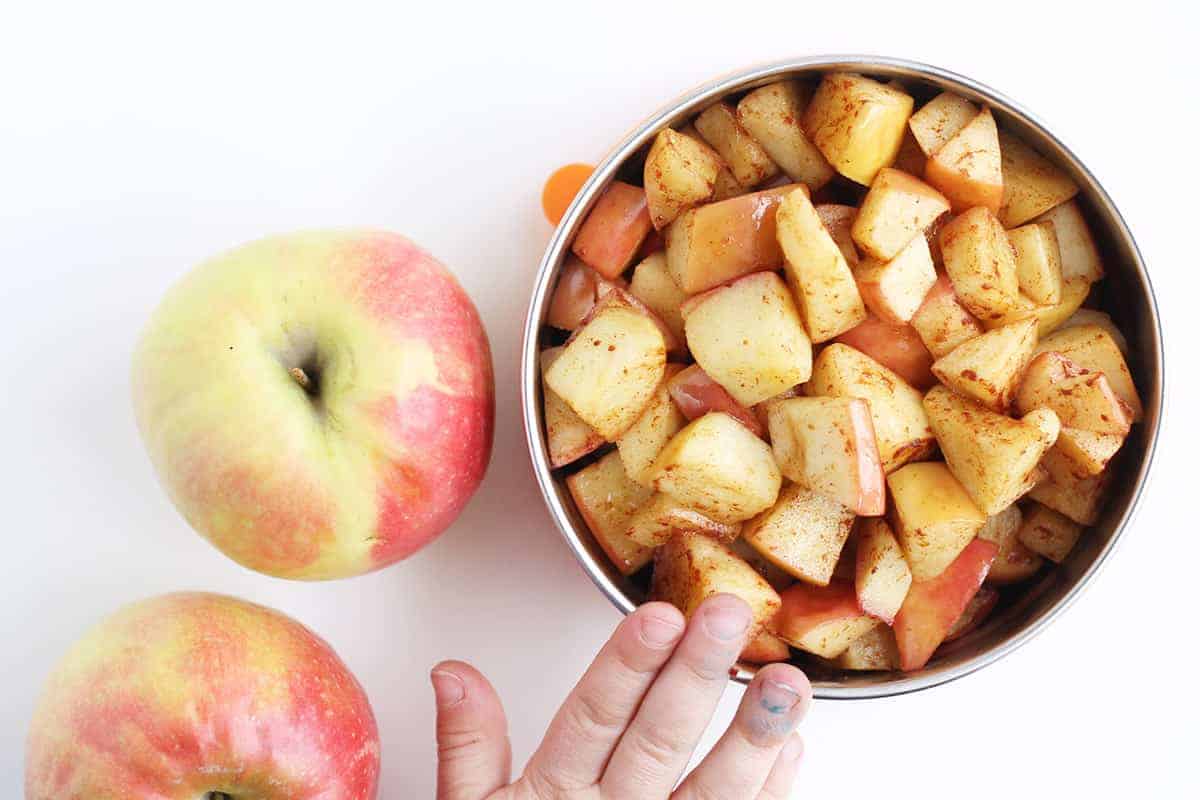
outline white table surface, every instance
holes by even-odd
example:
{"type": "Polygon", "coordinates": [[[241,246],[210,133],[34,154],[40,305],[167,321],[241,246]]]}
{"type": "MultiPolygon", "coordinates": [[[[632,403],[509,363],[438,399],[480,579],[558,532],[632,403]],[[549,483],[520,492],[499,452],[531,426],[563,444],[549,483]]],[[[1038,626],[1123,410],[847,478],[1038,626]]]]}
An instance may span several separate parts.
{"type": "MultiPolygon", "coordinates": [[[[332,643],[367,687],[383,739],[383,798],[431,798],[435,770],[428,668],[442,657],[469,658],[491,676],[507,702],[518,766],[534,748],[550,715],[618,617],[573,561],[544,510],[525,455],[516,379],[520,328],[534,269],[549,232],[537,202],[544,176],[563,162],[595,159],[628,127],[689,86],[745,64],[793,55],[858,51],[916,58],[970,75],[1018,99],[1046,119],[1107,185],[1138,238],[1157,286],[1167,332],[1172,407],[1145,505],[1115,558],[1083,600],[1024,650],[975,676],[931,692],[873,703],[818,703],[805,726],[809,753],[796,796],[1002,797],[1075,791],[1081,796],[1182,796],[1196,732],[1196,595],[1195,456],[1197,226],[1196,12],[1151,2],[1068,13],[1051,4],[730,3],[690,11],[612,0],[594,12],[569,2],[534,10],[503,2],[484,12],[453,3],[364,7],[344,3],[326,12],[209,2],[182,13],[162,4],[24,4],[0,26],[0,432],[9,454],[0,466],[5,550],[0,563],[0,776],[17,796],[26,726],[43,677],[70,642],[99,617],[129,600],[178,589],[220,590],[269,604],[300,618],[332,643]],[[440,541],[402,565],[363,578],[327,584],[290,583],[240,569],[191,532],[160,491],[135,433],[126,383],[131,346],[142,322],[166,287],[202,256],[268,232],[333,225],[381,225],[413,236],[453,267],[474,298],[490,331],[497,375],[497,432],[491,472],[461,519],[440,541]]],[[[715,725],[727,722],[741,692],[728,690],[715,725]]]]}

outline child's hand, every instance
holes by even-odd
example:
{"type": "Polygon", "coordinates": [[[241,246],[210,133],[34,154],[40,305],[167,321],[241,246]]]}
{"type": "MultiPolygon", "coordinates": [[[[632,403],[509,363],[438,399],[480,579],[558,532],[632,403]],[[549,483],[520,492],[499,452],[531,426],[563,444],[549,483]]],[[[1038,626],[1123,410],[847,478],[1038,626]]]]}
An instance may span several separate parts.
{"type": "Polygon", "coordinates": [[[431,673],[437,700],[438,800],[660,800],[781,800],[789,794],[803,748],[799,736],[792,733],[809,705],[812,688],[797,668],[782,663],[763,667],[751,684],[729,729],[696,769],[675,787],[727,684],[729,670],[744,645],[751,615],[745,602],[728,594],[707,599],[686,627],[680,611],[665,603],[649,603],[625,618],[556,715],[542,743],[520,778],[510,784],[511,755],[505,715],[494,689],[480,673],[462,662],[444,662],[431,673]]]}

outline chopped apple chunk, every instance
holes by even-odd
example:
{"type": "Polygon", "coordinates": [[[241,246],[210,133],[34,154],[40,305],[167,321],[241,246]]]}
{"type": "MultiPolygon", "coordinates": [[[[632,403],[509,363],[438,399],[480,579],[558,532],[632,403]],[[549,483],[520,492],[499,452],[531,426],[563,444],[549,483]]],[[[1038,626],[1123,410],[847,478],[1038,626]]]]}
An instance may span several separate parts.
{"type": "Polygon", "coordinates": [[[780,595],[752,568],[725,545],[706,536],[678,534],[656,550],[649,599],[672,603],[689,619],[704,600],[717,594],[726,593],[738,596],[750,606],[753,614],[752,637],[774,618],[781,604],[780,595]]]}
{"type": "Polygon", "coordinates": [[[629,266],[652,227],[645,191],[637,186],[615,180],[601,196],[578,231],[571,248],[577,257],[608,279],[615,279],[629,266]]]}
{"type": "Polygon", "coordinates": [[[1125,442],[1125,436],[1111,433],[1098,433],[1064,426],[1053,449],[1072,465],[1074,474],[1081,477],[1088,477],[1101,474],[1125,442]]]}
{"type": "Polygon", "coordinates": [[[870,309],[882,319],[895,323],[907,323],[913,316],[936,281],[937,275],[927,242],[921,235],[911,241],[902,251],[889,261],[880,261],[870,258],[863,260],[855,271],[855,277],[863,300],[870,309]]]}
{"type": "Polygon", "coordinates": [[[828,584],[840,553],[854,523],[854,512],[826,496],[793,483],[781,492],[775,505],[746,523],[742,532],[744,540],[767,559],[796,578],[818,585],[828,584]]]}
{"type": "Polygon", "coordinates": [[[670,379],[682,369],[679,365],[667,364],[664,373],[664,378],[633,425],[616,439],[616,445],[627,474],[636,482],[649,487],[651,468],[657,456],[675,434],[681,430],[687,422],[672,400],[668,390],[670,379]]]}
{"type": "Polygon", "coordinates": [[[671,495],[681,502],[716,520],[728,523],[744,521],[775,504],[782,480],[769,446],[732,417],[722,413],[710,413],[690,423],[671,440],[657,458],[651,472],[653,488],[671,495]]]}
{"type": "Polygon", "coordinates": [[[1061,563],[1074,547],[1082,532],[1082,525],[1043,505],[1035,505],[1026,516],[1017,535],[1021,543],[1032,551],[1056,563],[1061,563]]]}
{"type": "Polygon", "coordinates": [[[668,495],[657,493],[637,509],[630,519],[627,534],[628,538],[647,547],[656,547],[665,543],[676,533],[704,535],[720,541],[730,542],[740,534],[740,525],[717,522],[690,508],[668,495]]]}
{"type": "MultiPolygon", "coordinates": [[[[1000,599],[999,591],[989,586],[985,585],[974,595],[963,612],[951,627],[943,642],[949,642],[967,635],[980,627],[984,621],[988,618],[1000,599]]],[[[993,570],[996,562],[993,562],[993,570]]]]}
{"type": "Polygon", "coordinates": [[[1062,288],[1062,274],[1058,243],[1054,225],[1048,221],[1030,224],[1008,231],[1008,237],[1014,251],[1018,282],[1021,292],[1036,304],[1053,305],[1061,302],[1062,288]]]}
{"type": "Polygon", "coordinates": [[[714,193],[716,177],[722,166],[721,160],[709,149],[692,139],[668,128],[661,131],[656,137],[645,160],[643,175],[648,208],[652,224],[657,229],[662,230],[682,212],[710,199],[714,193]]]}
{"type": "Polygon", "coordinates": [[[1115,434],[1122,437],[1130,430],[1132,411],[1126,403],[1117,396],[1103,372],[1089,372],[1058,351],[1045,351],[1037,355],[1029,364],[1016,396],[1017,408],[1023,414],[1038,408],[1048,408],[1055,412],[1064,426],[1105,434],[1115,434]]]}
{"type": "Polygon", "coordinates": [[[1100,280],[1105,273],[1098,249],[1078,204],[1073,201],[1059,205],[1037,217],[1037,222],[1048,222],[1052,224],[1059,249],[1061,274],[1064,281],[1080,278],[1090,283],[1100,280]]]}
{"type": "Polygon", "coordinates": [[[850,645],[834,660],[834,665],[844,670],[861,671],[891,671],[899,669],[899,655],[894,634],[891,628],[884,624],[877,624],[868,631],[852,641],[850,645]]]}
{"type": "Polygon", "coordinates": [[[813,192],[826,184],[834,176],[834,171],[817,148],[808,139],[801,126],[802,115],[811,97],[811,89],[795,81],[782,81],[761,87],[747,94],[737,105],[737,119],[763,148],[771,159],[794,181],[806,184],[813,192]]]}
{"type": "Polygon", "coordinates": [[[1130,409],[1132,422],[1141,421],[1143,414],[1143,407],[1124,357],[1110,333],[1104,327],[1093,325],[1080,325],[1056,332],[1044,338],[1037,347],[1037,353],[1048,352],[1057,352],[1089,372],[1103,374],[1112,390],[1130,409]]]}
{"type": "Polygon", "coordinates": [[[895,531],[915,580],[924,580],[937,576],[958,556],[986,522],[986,518],[943,462],[923,462],[908,465],[887,476],[892,499],[892,514],[895,531]]]}
{"type": "Polygon", "coordinates": [[[1005,231],[993,214],[987,208],[977,207],[964,212],[941,228],[939,235],[939,242],[946,271],[960,300],[971,313],[985,322],[1003,318],[1018,307],[1019,288],[1014,254],[1005,231]]]}
{"type": "Polygon", "coordinates": [[[862,203],[852,228],[853,239],[860,249],[876,259],[884,261],[894,258],[939,217],[950,210],[950,204],[940,192],[922,181],[904,172],[884,167],[879,171],[862,203]]]}
{"type": "Polygon", "coordinates": [[[902,91],[857,74],[840,73],[824,76],[804,115],[803,127],[809,138],[838,172],[863,185],[869,185],[879,170],[894,161],[901,145],[913,104],[912,96],[902,91]]]}
{"type": "Polygon", "coordinates": [[[979,509],[986,514],[997,514],[1030,490],[1035,478],[1039,461],[1057,439],[1060,427],[1057,417],[1047,409],[1037,409],[1018,420],[994,412],[943,387],[935,387],[925,396],[925,409],[949,468],[979,509]]]}
{"type": "Polygon", "coordinates": [[[1002,204],[1003,184],[1000,146],[996,126],[990,110],[985,107],[952,138],[931,155],[926,164],[925,177],[930,184],[945,195],[955,212],[978,207],[986,208],[995,214],[1002,204]]]}
{"type": "Polygon", "coordinates": [[[899,375],[905,382],[919,390],[925,390],[937,382],[931,371],[933,358],[915,329],[910,325],[888,322],[869,314],[863,322],[838,336],[835,341],[852,347],[899,375]]]}
{"type": "Polygon", "coordinates": [[[841,251],[848,265],[852,268],[858,264],[860,257],[852,238],[852,232],[853,224],[857,216],[857,207],[830,203],[814,205],[814,209],[818,217],[841,251]]]}
{"type": "Polygon", "coordinates": [[[934,358],[941,358],[966,341],[984,332],[984,327],[960,301],[948,276],[940,274],[936,282],[926,295],[921,305],[914,314],[910,323],[934,358]]]}
{"type": "Polygon", "coordinates": [[[698,365],[693,364],[672,377],[668,382],[668,389],[672,399],[685,418],[690,421],[714,411],[728,414],[743,424],[757,436],[763,437],[765,430],[765,425],[754,412],[739,403],[719,384],[710,377],[698,365]]]}
{"type": "Polygon", "coordinates": [[[675,339],[682,343],[685,339],[681,307],[687,296],[675,283],[667,268],[665,252],[659,251],[648,256],[635,267],[628,291],[640,301],[666,325],[675,339]]]}
{"type": "Polygon", "coordinates": [[[545,373],[546,384],[572,408],[576,414],[608,440],[614,440],[636,422],[664,375],[666,362],[665,342],[661,330],[648,316],[614,295],[610,295],[594,309],[590,319],[582,325],[545,373]]]}
{"type": "MultiPolygon", "coordinates": [[[[579,417],[564,401],[543,382],[544,417],[548,450],[552,467],[560,467],[573,462],[597,449],[605,443],[604,437],[579,417]]],[[[540,356],[543,373],[562,351],[561,347],[544,350],[540,356]]]]}
{"type": "Polygon", "coordinates": [[[783,475],[799,484],[826,495],[856,514],[867,516],[880,516],[885,509],[884,479],[868,402],[859,398],[843,397],[799,397],[774,402],[768,411],[768,426],[774,455],[783,475]]]}
{"type": "Polygon", "coordinates": [[[942,92],[913,113],[909,121],[910,130],[925,156],[932,156],[973,120],[978,116],[979,108],[972,102],[952,92],[942,92]]]}
{"type": "Polygon", "coordinates": [[[853,584],[846,582],[834,582],[825,587],[799,582],[780,593],[781,607],[772,624],[772,630],[777,636],[796,648],[826,658],[835,658],[849,648],[852,642],[879,624],[878,620],[862,613],[858,606],[853,584]]]}
{"type": "Polygon", "coordinates": [[[745,647],[739,657],[740,661],[755,664],[763,664],[787,661],[791,655],[790,649],[785,642],[764,629],[745,647]]]}
{"type": "Polygon", "coordinates": [[[628,536],[628,523],[635,511],[651,496],[651,491],[627,478],[618,454],[612,452],[567,478],[566,484],[582,517],[599,545],[622,574],[629,575],[644,567],[653,558],[653,549],[637,543],[628,536]]]}
{"type": "Polygon", "coordinates": [[[740,123],[736,111],[726,102],[718,102],[705,110],[695,119],[694,124],[701,136],[723,159],[739,183],[745,187],[755,186],[778,174],[779,168],[763,148],[740,123]]]}
{"type": "Polygon", "coordinates": [[[995,329],[967,341],[933,363],[932,371],[944,385],[964,396],[976,401],[994,411],[1003,413],[1007,411],[1017,391],[1019,381],[1037,343],[1037,320],[1028,319],[995,329]]]}
{"type": "Polygon", "coordinates": [[[1012,228],[1022,225],[1055,207],[1069,200],[1077,194],[1078,186],[1069,176],[1016,137],[1004,131],[999,131],[1003,180],[1003,195],[998,217],[1005,227],[1012,228]]]}
{"type": "Polygon", "coordinates": [[[997,514],[990,516],[978,535],[979,538],[994,543],[998,550],[987,577],[986,582],[996,584],[1008,584],[1025,580],[1038,572],[1043,563],[1041,557],[1021,543],[1017,535],[1022,524],[1022,512],[1015,503],[997,514]]]}
{"type": "Polygon", "coordinates": [[[808,396],[827,397],[856,397],[866,400],[870,407],[879,457],[885,473],[928,454],[934,447],[934,437],[923,407],[921,393],[906,383],[897,374],[855,349],[843,344],[834,343],[825,347],[815,361],[812,376],[806,387],[808,396]]]}
{"type": "Polygon", "coordinates": [[[860,606],[864,612],[891,625],[912,583],[912,574],[901,547],[888,523],[881,519],[864,519],[859,524],[856,558],[855,587],[860,606]]]}
{"type": "Polygon", "coordinates": [[[855,326],[865,318],[866,311],[853,275],[841,249],[822,222],[806,192],[794,191],[783,199],[777,210],[777,234],[784,257],[785,269],[807,332],[813,342],[826,341],[855,326]]]}
{"type": "Polygon", "coordinates": [[[812,369],[812,349],[791,295],[782,279],[775,273],[765,272],[753,274],[689,300],[683,310],[688,345],[698,364],[742,405],[751,406],[809,379],[812,369]]]}

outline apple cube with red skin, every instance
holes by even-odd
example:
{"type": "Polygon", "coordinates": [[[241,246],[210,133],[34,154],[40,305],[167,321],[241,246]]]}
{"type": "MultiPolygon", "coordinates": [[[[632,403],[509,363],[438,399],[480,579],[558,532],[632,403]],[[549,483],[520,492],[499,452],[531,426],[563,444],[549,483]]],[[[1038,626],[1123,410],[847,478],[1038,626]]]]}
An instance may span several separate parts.
{"type": "Polygon", "coordinates": [[[560,273],[546,316],[546,324],[562,330],[575,330],[592,311],[597,299],[598,289],[598,281],[603,280],[594,270],[573,255],[568,257],[560,273]]]}
{"type": "Polygon", "coordinates": [[[1037,355],[1028,365],[1016,396],[1016,407],[1019,412],[1028,413],[1036,408],[1047,408],[1055,412],[1063,425],[1087,431],[1124,437],[1130,429],[1132,418],[1132,409],[1116,395],[1104,373],[1088,371],[1058,351],[1044,351],[1037,355]]]}
{"type": "Polygon", "coordinates": [[[920,462],[905,466],[888,476],[888,485],[891,493],[893,526],[915,580],[924,580],[935,577],[948,567],[976,535],[987,520],[945,464],[940,462],[920,462]]]}
{"type": "Polygon", "coordinates": [[[1058,353],[1089,372],[1104,374],[1113,392],[1130,407],[1132,423],[1140,421],[1143,415],[1143,407],[1124,357],[1110,333],[1100,325],[1081,325],[1062,330],[1045,337],[1037,346],[1035,354],[1049,351],[1058,353]]]}
{"type": "Polygon", "coordinates": [[[887,625],[880,623],[854,640],[833,662],[835,666],[841,669],[855,671],[893,671],[899,669],[899,655],[893,630],[887,625]]]}
{"type": "Polygon", "coordinates": [[[950,205],[946,198],[935,189],[917,178],[895,169],[883,168],[877,174],[859,209],[852,228],[852,237],[859,249],[879,261],[887,261],[896,257],[931,224],[939,217],[950,210],[950,205]]]}
{"type": "Polygon", "coordinates": [[[859,523],[856,558],[855,587],[860,607],[866,613],[891,625],[912,583],[912,574],[902,550],[889,524],[884,519],[864,519],[859,523]]]}
{"type": "Polygon", "coordinates": [[[1028,548],[1055,563],[1061,563],[1074,547],[1084,529],[1080,524],[1057,512],[1042,505],[1035,504],[1026,516],[1017,534],[1021,543],[1028,548]]]}
{"type": "MultiPolygon", "coordinates": [[[[951,627],[944,640],[944,644],[961,638],[978,629],[989,616],[996,606],[1000,598],[1000,591],[985,584],[972,598],[963,612],[951,627]]],[[[994,561],[991,569],[995,569],[994,561]]]]}
{"type": "Polygon", "coordinates": [[[629,266],[652,227],[645,190],[622,181],[614,181],[601,196],[578,231],[572,245],[572,252],[606,279],[615,279],[629,266]]]}
{"type": "Polygon", "coordinates": [[[687,421],[673,402],[669,392],[670,381],[682,368],[676,364],[667,364],[664,371],[664,380],[657,388],[636,421],[616,439],[617,450],[627,473],[631,479],[645,486],[650,486],[650,471],[659,454],[669,441],[685,426],[687,421]]]}
{"type": "Polygon", "coordinates": [[[888,322],[870,313],[863,322],[838,336],[834,341],[853,347],[894,372],[910,385],[919,390],[929,389],[936,381],[930,369],[934,360],[916,330],[911,325],[888,322]]]}
{"type": "Polygon", "coordinates": [[[698,364],[693,364],[674,375],[667,383],[668,390],[672,399],[684,418],[691,421],[713,411],[728,414],[743,424],[757,436],[764,436],[765,427],[756,414],[739,403],[718,383],[711,378],[698,364]]]}
{"type": "Polygon", "coordinates": [[[948,199],[955,212],[960,212],[970,208],[983,207],[994,213],[1000,209],[1003,196],[1003,184],[1000,147],[997,128],[989,108],[984,108],[947,142],[931,155],[926,164],[925,179],[948,199]]]}
{"type": "Polygon", "coordinates": [[[908,323],[921,305],[926,295],[936,282],[937,276],[928,243],[922,235],[910,240],[908,245],[889,261],[880,261],[869,258],[862,261],[855,272],[855,278],[864,302],[874,313],[886,320],[897,323],[908,323]]]}
{"type": "Polygon", "coordinates": [[[818,585],[827,584],[854,523],[854,512],[825,496],[793,483],[782,490],[775,505],[747,522],[742,529],[742,538],[764,557],[796,578],[818,585]]]}
{"type": "Polygon", "coordinates": [[[812,369],[812,348],[791,294],[782,279],[776,273],[763,272],[753,274],[690,299],[682,308],[688,345],[697,363],[741,404],[752,406],[809,379],[812,369]]]}
{"type": "Polygon", "coordinates": [[[799,397],[774,402],[768,412],[768,424],[773,452],[783,475],[801,485],[822,493],[859,515],[878,516],[885,511],[884,479],[868,402],[859,398],[837,397],[799,397]]]}
{"type": "Polygon", "coordinates": [[[688,294],[699,293],[750,273],[781,266],[783,257],[776,235],[776,209],[783,197],[795,190],[804,188],[802,184],[792,184],[709,203],[683,213],[666,229],[666,252],[668,268],[678,287],[688,294]]]}
{"type": "Polygon", "coordinates": [[[627,575],[637,572],[653,558],[654,550],[635,541],[629,535],[629,524],[634,514],[653,494],[651,490],[631,480],[626,474],[619,455],[615,452],[611,452],[600,459],[568,477],[566,483],[579,511],[598,544],[621,573],[627,575]]]}
{"type": "Polygon", "coordinates": [[[910,324],[934,358],[941,358],[965,342],[983,333],[985,328],[960,301],[949,278],[944,274],[940,274],[911,319],[910,324]]]}
{"type": "Polygon", "coordinates": [[[967,545],[953,562],[938,576],[930,579],[914,581],[893,625],[900,657],[900,668],[906,672],[923,669],[980,588],[996,555],[998,548],[994,543],[976,539],[967,545]]]}
{"type": "Polygon", "coordinates": [[[672,603],[689,619],[704,600],[715,595],[725,593],[738,596],[750,606],[753,616],[750,636],[755,637],[775,616],[781,605],[780,596],[761,575],[723,544],[703,535],[678,534],[656,550],[649,599],[672,603]]]}
{"type": "Polygon", "coordinates": [[[852,582],[833,582],[826,586],[817,586],[799,582],[780,593],[781,606],[771,626],[774,633],[793,647],[826,658],[835,658],[847,649],[853,641],[879,624],[878,620],[863,613],[859,607],[852,582]]]}
{"type": "Polygon", "coordinates": [[[1026,547],[1018,538],[1018,533],[1022,525],[1022,512],[1015,504],[997,514],[990,516],[984,526],[979,530],[978,538],[997,544],[998,551],[987,578],[987,582],[993,584],[1009,584],[1025,580],[1037,573],[1044,563],[1040,556],[1026,547]]]}
{"type": "Polygon", "coordinates": [[[719,541],[728,542],[737,538],[740,532],[741,525],[717,522],[686,506],[668,495],[657,493],[636,510],[630,519],[627,534],[631,540],[648,547],[656,547],[666,542],[676,533],[705,535],[719,541]]]}
{"type": "Polygon", "coordinates": [[[786,642],[767,631],[763,630],[752,640],[748,643],[739,656],[739,661],[755,664],[763,664],[788,661],[791,655],[790,649],[786,642]]]}

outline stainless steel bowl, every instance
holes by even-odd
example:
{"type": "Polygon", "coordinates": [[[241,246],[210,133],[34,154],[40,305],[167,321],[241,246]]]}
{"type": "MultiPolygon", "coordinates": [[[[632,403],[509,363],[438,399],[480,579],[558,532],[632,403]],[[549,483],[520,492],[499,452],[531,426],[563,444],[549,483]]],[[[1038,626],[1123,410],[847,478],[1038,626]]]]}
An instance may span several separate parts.
{"type": "MultiPolygon", "coordinates": [[[[814,77],[830,71],[855,71],[885,80],[898,79],[919,96],[948,89],[991,107],[998,121],[1068,172],[1081,187],[1080,199],[1104,255],[1108,275],[1103,284],[1103,305],[1129,337],[1132,350],[1129,363],[1145,403],[1145,421],[1134,428],[1115,468],[1120,471],[1104,513],[1061,566],[1044,572],[1038,582],[1023,585],[1018,599],[993,615],[981,628],[943,649],[927,668],[917,673],[846,673],[830,669],[816,660],[800,662],[812,679],[817,697],[839,699],[883,697],[925,689],[965,676],[1011,653],[1049,625],[1081,594],[1111,553],[1135,511],[1152,462],[1162,412],[1164,369],[1159,317],[1150,279],[1130,230],[1101,184],[1067,147],[1028,111],[998,92],[968,78],[925,64],[872,56],[825,56],[790,60],[750,68],[703,85],[666,106],[630,132],[600,163],[556,229],[538,270],[526,322],[521,365],[523,416],[534,470],[552,517],[567,543],[592,580],[621,611],[628,613],[644,599],[644,589],[615,570],[595,543],[565,487],[562,473],[551,469],[545,444],[538,364],[539,339],[550,296],[576,230],[604,188],[632,164],[637,164],[657,131],[684,122],[719,98],[787,77],[814,77]]],[[[755,667],[741,664],[732,678],[745,683],[754,675],[755,667]]]]}

